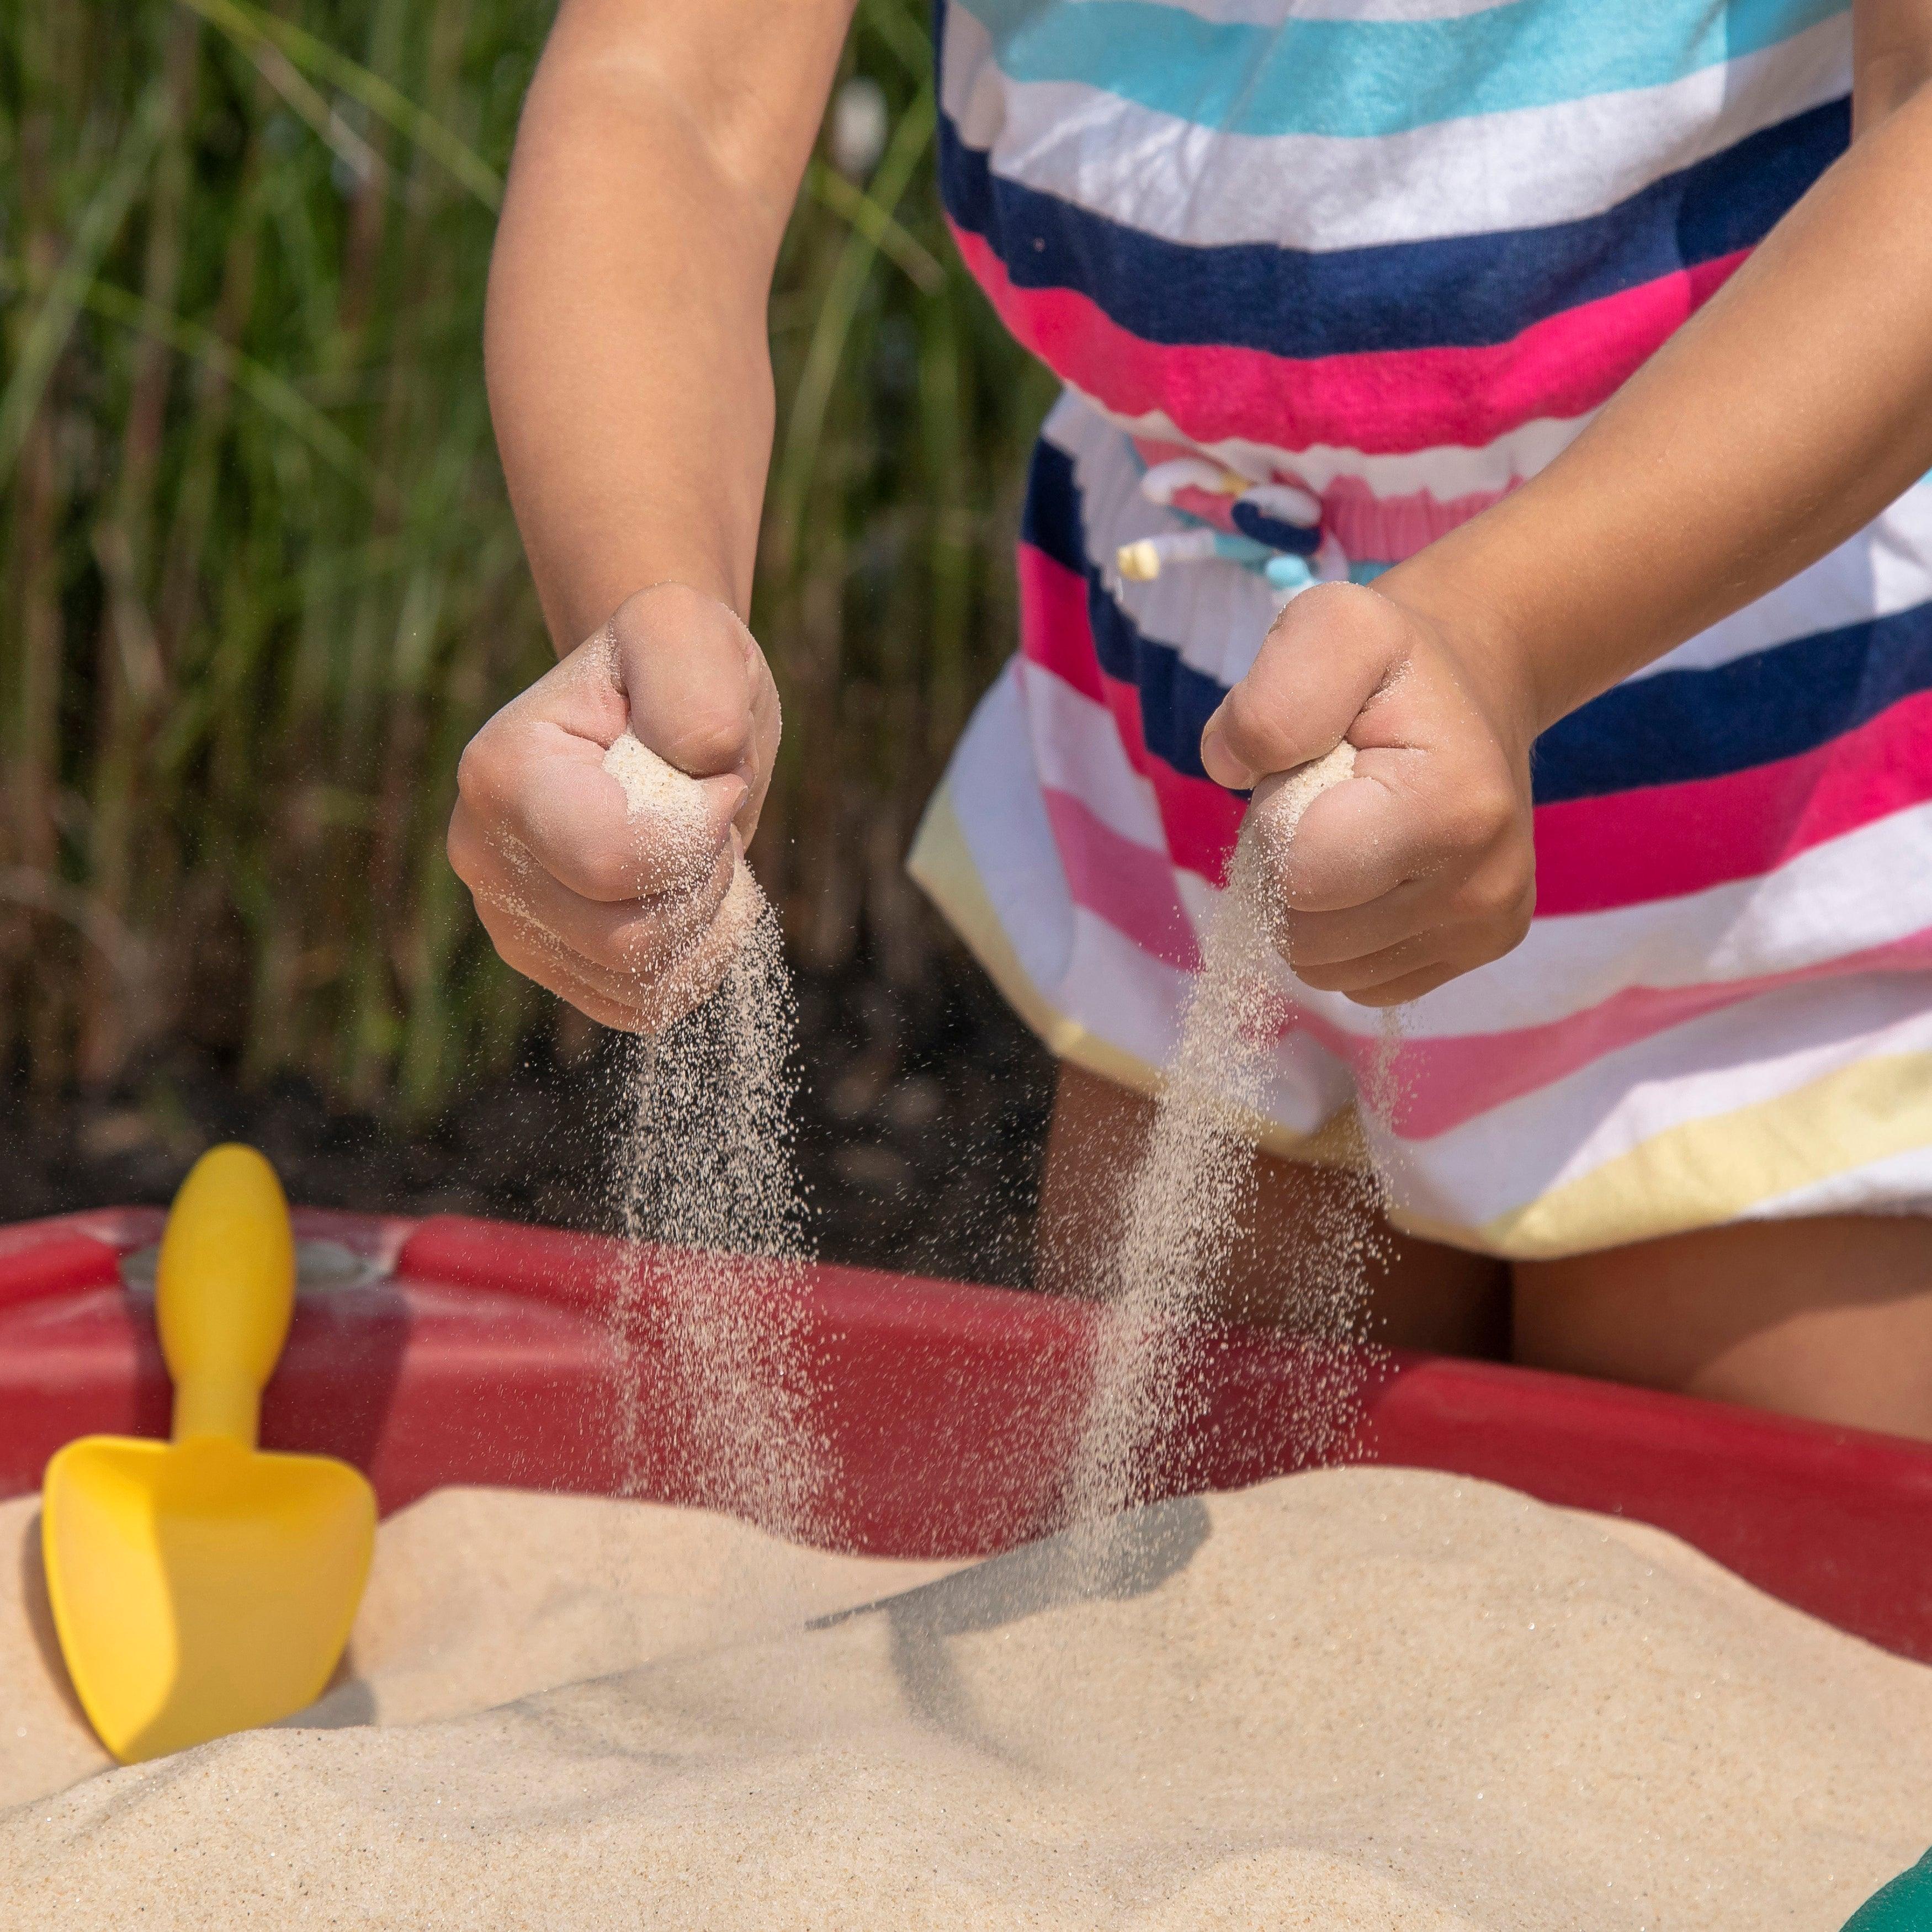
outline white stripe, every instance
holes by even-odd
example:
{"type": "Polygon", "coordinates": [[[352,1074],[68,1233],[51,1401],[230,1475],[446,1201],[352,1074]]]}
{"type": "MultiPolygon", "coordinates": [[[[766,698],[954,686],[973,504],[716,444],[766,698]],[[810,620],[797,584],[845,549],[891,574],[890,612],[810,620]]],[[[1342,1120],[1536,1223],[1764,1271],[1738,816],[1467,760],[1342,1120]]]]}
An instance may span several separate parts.
{"type": "Polygon", "coordinates": [[[1071,898],[1042,802],[1016,670],[1012,661],[976,708],[950,760],[947,779],[959,824],[994,912],[1028,977],[1049,1001],[1066,976],[1073,945],[1071,898]]]}
{"type": "Polygon", "coordinates": [[[1408,1029],[1419,1037],[1506,1031],[1550,1022],[1587,1011],[1629,987],[1683,988],[1807,970],[1932,928],[1932,804],[1892,813],[1804,851],[1766,874],[1666,901],[1535,920],[1527,938],[1511,953],[1428,994],[1408,1010],[1408,1029]]]}
{"type": "Polygon", "coordinates": [[[1922,482],[1910,490],[1864,530],[1803,572],[1632,675],[1640,678],[1661,670],[1710,668],[1801,638],[1902,612],[1932,599],[1932,489],[1922,482]]]}
{"type": "Polygon", "coordinates": [[[1054,986],[1042,989],[1051,1006],[1157,1070],[1172,1059],[1186,976],[1140,950],[1116,928],[1085,907],[1072,903],[1070,912],[1075,940],[1065,974],[1054,986]]]}
{"type": "MultiPolygon", "coordinates": [[[[1838,1070],[1872,1058],[1932,1049],[1932,1011],[1927,975],[1861,976],[1766,994],[1607,1054],[1562,1081],[1532,1091],[1428,1142],[1401,1142],[1392,1150],[1401,1203],[1420,1215],[1476,1226],[1522,1208],[1676,1126],[1773,1101],[1838,1070]]],[[[1368,1122],[1370,1138],[1382,1144],[1382,1130],[1368,1122]]]]}
{"type": "MultiPolygon", "coordinates": [[[[1263,13],[1258,17],[1277,17],[1284,11],[1302,19],[1374,22],[1463,18],[1515,3],[1516,0],[1290,0],[1284,9],[1277,0],[1272,14],[1263,13]]],[[[1249,17],[1240,10],[1248,4],[1265,8],[1268,0],[1179,0],[1189,10],[1210,20],[1249,17]]]]}
{"type": "Polygon", "coordinates": [[[1548,1168],[1548,1178],[1521,1194],[1523,1201],[1583,1176],[1672,1128],[1774,1102],[1829,1074],[1869,1058],[1932,1049],[1932,1006],[1927,1002],[1928,976],[1922,975],[1857,976],[1764,995],[1609,1054],[1578,1073],[1488,1114],[1481,1136],[1462,1129],[1448,1138],[1488,1142],[1488,1158],[1493,1162],[1498,1133],[1516,1139],[1508,1116],[1518,1110],[1535,1120],[1525,1140],[1544,1142],[1563,1156],[1548,1168]],[[1618,1096],[1606,1108],[1606,1088],[1618,1096]]]}
{"type": "Polygon", "coordinates": [[[1069,686],[1063,679],[1020,656],[1013,663],[1040,783],[1071,795],[1120,836],[1148,850],[1151,858],[1168,863],[1166,836],[1153,788],[1132,767],[1111,712],[1069,686]]]}
{"type": "MultiPolygon", "coordinates": [[[[1186,977],[1142,952],[1115,928],[1085,908],[1076,905],[1072,914],[1076,938],[1066,976],[1055,988],[1041,989],[1050,1006],[1159,1073],[1172,1067],[1186,977]]],[[[1353,1084],[1349,1070],[1304,1033],[1282,1041],[1266,1070],[1261,1112],[1293,1135],[1312,1134],[1353,1100],[1353,1084]]]]}
{"type": "Polygon", "coordinates": [[[1441,446],[1413,452],[1376,454],[1343,446],[1316,445],[1295,450],[1234,437],[1204,442],[1184,433],[1163,411],[1151,411],[1137,416],[1117,412],[1069,384],[1064,396],[1124,433],[1201,451],[1256,482],[1288,475],[1319,493],[1342,476],[1359,479],[1378,498],[1405,496],[1426,492],[1444,502],[1477,493],[1498,493],[1512,487],[1545,466],[1586,428],[1595,411],[1574,418],[1540,418],[1522,424],[1486,446],[1441,446]]]}
{"type": "Polygon", "coordinates": [[[1436,123],[1409,133],[1370,137],[1234,135],[1164,113],[1081,82],[1014,82],[999,70],[987,30],[962,8],[950,8],[943,76],[944,104],[968,145],[988,154],[997,175],[1143,232],[1196,247],[1253,242],[1319,252],[1544,226],[1602,213],[1658,180],[1803,111],[1846,94],[1850,86],[1849,19],[1837,16],[1771,47],[1660,86],[1436,123]]]}

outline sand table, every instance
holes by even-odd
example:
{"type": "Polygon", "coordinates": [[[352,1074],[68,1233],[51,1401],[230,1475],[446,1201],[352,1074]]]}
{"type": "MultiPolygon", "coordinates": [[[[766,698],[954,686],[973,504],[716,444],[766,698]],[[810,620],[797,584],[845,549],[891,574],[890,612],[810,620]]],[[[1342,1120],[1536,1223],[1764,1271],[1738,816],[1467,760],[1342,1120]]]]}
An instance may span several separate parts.
{"type": "Polygon", "coordinates": [[[1545,1508],[1498,1488],[1410,1472],[1326,1472],[1143,1513],[1102,1596],[1081,1598],[1052,1544],[956,1570],[794,1552],[725,1520],[634,1504],[446,1491],[386,1524],[348,1680],[302,1721],[106,1775],[50,1681],[14,1581],[32,1504],[0,1508],[0,1924],[8,1927],[532,1928],[1319,1928],[1324,1932],[1833,1929],[1932,1837],[1932,1676],[1778,1605],[1659,1533],[1545,1508]]]}

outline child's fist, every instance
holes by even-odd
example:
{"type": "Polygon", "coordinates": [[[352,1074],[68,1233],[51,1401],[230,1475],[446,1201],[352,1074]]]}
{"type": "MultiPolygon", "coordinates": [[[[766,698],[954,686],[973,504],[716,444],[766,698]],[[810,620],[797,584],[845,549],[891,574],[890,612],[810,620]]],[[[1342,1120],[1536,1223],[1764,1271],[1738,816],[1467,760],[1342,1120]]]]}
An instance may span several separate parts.
{"type": "Polygon", "coordinates": [[[1325,754],[1346,739],[1358,749],[1353,775],[1310,802],[1290,841],[1263,854],[1277,944],[1303,982],[1377,1007],[1408,1000],[1510,950],[1527,932],[1534,902],[1526,697],[1477,653],[1460,654],[1436,622],[1371,589],[1337,584],[1304,592],[1277,619],[1251,669],[1207,722],[1201,749],[1210,776],[1238,790],[1325,754]]]}
{"type": "Polygon", "coordinates": [[[760,902],[742,861],[767,788],[779,734],[779,706],[768,668],[752,635],[724,605],[682,585],[665,584],[632,596],[604,628],[488,722],[464,752],[447,847],[452,866],[472,892],[479,916],[505,961],[607,1026],[634,1031],[659,1031],[703,1000],[718,983],[760,902]],[[604,769],[606,752],[626,730],[695,782],[670,808],[632,813],[624,786],[604,769]]]}

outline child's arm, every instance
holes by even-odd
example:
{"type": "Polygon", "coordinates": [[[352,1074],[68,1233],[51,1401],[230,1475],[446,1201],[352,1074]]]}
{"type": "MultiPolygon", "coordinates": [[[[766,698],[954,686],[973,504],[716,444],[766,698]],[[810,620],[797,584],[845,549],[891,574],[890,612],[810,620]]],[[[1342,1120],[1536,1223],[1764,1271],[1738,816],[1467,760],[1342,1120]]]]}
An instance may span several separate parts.
{"type": "Polygon", "coordinates": [[[775,410],[765,315],[773,265],[840,52],[852,0],[565,0],[525,105],[492,262],[484,344],[491,408],[511,495],[554,641],[565,661],[486,725],[464,754],[449,851],[499,949],[514,965],[610,1024],[660,1024],[665,969],[701,940],[724,900],[735,854],[754,829],[778,742],[778,704],[763,657],[745,626],[775,410]],[[627,727],[675,765],[710,778],[711,814],[701,852],[669,828],[626,819],[621,792],[599,770],[604,748],[627,727]]]}
{"type": "Polygon", "coordinates": [[[1727,285],[1630,381],[1568,450],[1518,491],[1362,591],[1339,586],[1306,592],[1286,610],[1250,672],[1207,726],[1202,754],[1213,776],[1236,786],[1322,754],[1346,735],[1360,748],[1357,777],[1309,808],[1280,880],[1285,943],[1300,977],[1374,1005],[1408,999],[1510,949],[1526,932],[1534,898],[1528,754],[1534,736],[1588,698],[1809,565],[1866,524],[1932,466],[1932,6],[1927,0],[1858,0],[1856,140],[1727,285]]]}

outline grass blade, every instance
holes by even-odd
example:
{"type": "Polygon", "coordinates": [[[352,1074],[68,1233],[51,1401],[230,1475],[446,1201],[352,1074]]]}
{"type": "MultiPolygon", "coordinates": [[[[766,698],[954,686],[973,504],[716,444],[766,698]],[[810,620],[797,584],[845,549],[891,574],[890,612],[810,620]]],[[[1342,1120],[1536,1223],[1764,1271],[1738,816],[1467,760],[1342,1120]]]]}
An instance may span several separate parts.
{"type": "Polygon", "coordinates": [[[165,88],[157,80],[144,93],[110,164],[82,211],[69,250],[24,331],[17,358],[0,400],[0,488],[10,479],[28,428],[80,310],[87,290],[133,206],[165,124],[167,106],[165,88]]]}
{"type": "Polygon", "coordinates": [[[269,43],[298,68],[339,89],[435,159],[479,202],[493,212],[500,206],[503,187],[501,176],[447,126],[387,81],[301,28],[243,0],[182,0],[250,55],[262,42],[269,43]]]}
{"type": "MultiPolygon", "coordinates": [[[[865,284],[880,249],[874,235],[855,225],[838,260],[821,306],[787,422],[773,512],[773,553],[787,568],[796,560],[798,537],[821,440],[828,404],[865,284]]],[[[935,131],[936,110],[931,89],[922,88],[900,120],[877,171],[869,200],[888,218],[895,214],[935,131]]]]}

